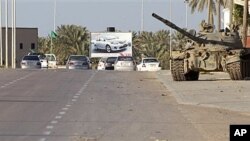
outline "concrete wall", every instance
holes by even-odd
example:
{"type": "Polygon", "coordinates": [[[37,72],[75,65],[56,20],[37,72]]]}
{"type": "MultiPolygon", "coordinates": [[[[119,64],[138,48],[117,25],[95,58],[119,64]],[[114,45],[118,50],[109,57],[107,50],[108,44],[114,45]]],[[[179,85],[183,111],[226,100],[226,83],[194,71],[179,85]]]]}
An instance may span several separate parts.
{"type": "MultiPolygon", "coordinates": [[[[28,54],[31,50],[31,49],[33,45],[35,51],[37,50],[38,46],[38,29],[36,28],[17,28],[16,31],[16,67],[19,68],[20,68],[20,63],[22,59],[23,56],[28,54]]],[[[8,66],[11,67],[11,50],[12,46],[11,41],[12,43],[11,34],[11,28],[9,28],[8,31],[8,66]]],[[[5,28],[2,28],[3,35],[2,33],[3,39],[3,60],[2,60],[5,64],[5,28]]]]}

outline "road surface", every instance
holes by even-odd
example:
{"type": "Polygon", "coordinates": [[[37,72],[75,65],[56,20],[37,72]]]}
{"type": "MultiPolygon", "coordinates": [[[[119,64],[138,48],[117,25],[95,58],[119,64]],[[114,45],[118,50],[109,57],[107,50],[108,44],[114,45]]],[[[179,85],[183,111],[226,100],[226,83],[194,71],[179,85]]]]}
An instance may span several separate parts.
{"type": "Polygon", "coordinates": [[[228,128],[230,123],[250,123],[249,115],[243,114],[236,112],[213,108],[182,104],[178,102],[174,96],[158,78],[156,73],[144,72],[146,73],[134,72],[100,71],[88,70],[62,70],[0,70],[0,140],[3,141],[102,141],[199,141],[219,140],[218,141],[228,140],[228,128]]]}

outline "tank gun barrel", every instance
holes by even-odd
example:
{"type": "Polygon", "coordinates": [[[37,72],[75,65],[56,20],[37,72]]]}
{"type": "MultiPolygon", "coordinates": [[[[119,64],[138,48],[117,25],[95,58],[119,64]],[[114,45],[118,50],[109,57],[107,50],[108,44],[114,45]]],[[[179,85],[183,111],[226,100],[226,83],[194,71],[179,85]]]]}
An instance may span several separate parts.
{"type": "Polygon", "coordinates": [[[168,26],[176,30],[184,35],[194,41],[199,41],[199,38],[194,36],[183,29],[177,26],[173,23],[166,19],[165,19],[154,13],[153,12],[152,16],[159,20],[168,26]]]}
{"type": "Polygon", "coordinates": [[[177,26],[173,23],[166,19],[165,19],[154,13],[153,12],[152,16],[162,22],[166,25],[176,30],[185,36],[196,42],[200,44],[213,44],[222,45],[230,47],[234,46],[236,44],[234,44],[227,42],[213,40],[209,40],[197,37],[193,35],[181,28],[177,26]]]}

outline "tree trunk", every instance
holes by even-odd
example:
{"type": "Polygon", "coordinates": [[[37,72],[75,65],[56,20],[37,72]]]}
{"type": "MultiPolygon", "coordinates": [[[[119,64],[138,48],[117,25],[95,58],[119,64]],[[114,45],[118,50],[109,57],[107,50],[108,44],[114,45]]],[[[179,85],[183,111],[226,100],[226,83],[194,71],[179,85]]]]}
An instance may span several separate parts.
{"type": "Polygon", "coordinates": [[[211,24],[212,24],[211,13],[212,15],[211,6],[211,0],[208,0],[208,23],[211,24]]]}
{"type": "Polygon", "coordinates": [[[230,0],[229,9],[230,12],[228,13],[230,14],[229,17],[229,25],[231,25],[233,20],[233,8],[234,4],[233,0],[230,0]]]}
{"type": "Polygon", "coordinates": [[[244,5],[243,21],[243,31],[242,38],[243,46],[246,47],[247,39],[248,24],[248,0],[245,0],[244,5]]]}
{"type": "Polygon", "coordinates": [[[221,27],[221,7],[220,0],[217,0],[217,13],[218,17],[217,22],[217,30],[220,31],[221,27]]]}

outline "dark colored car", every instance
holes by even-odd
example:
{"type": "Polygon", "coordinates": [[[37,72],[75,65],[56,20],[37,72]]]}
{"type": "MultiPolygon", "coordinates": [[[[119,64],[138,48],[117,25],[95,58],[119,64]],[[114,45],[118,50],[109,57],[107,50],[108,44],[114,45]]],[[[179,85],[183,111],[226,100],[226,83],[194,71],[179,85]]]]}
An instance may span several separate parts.
{"type": "Polygon", "coordinates": [[[118,57],[108,57],[105,64],[105,70],[114,70],[114,64],[117,58],[118,57]]]}

